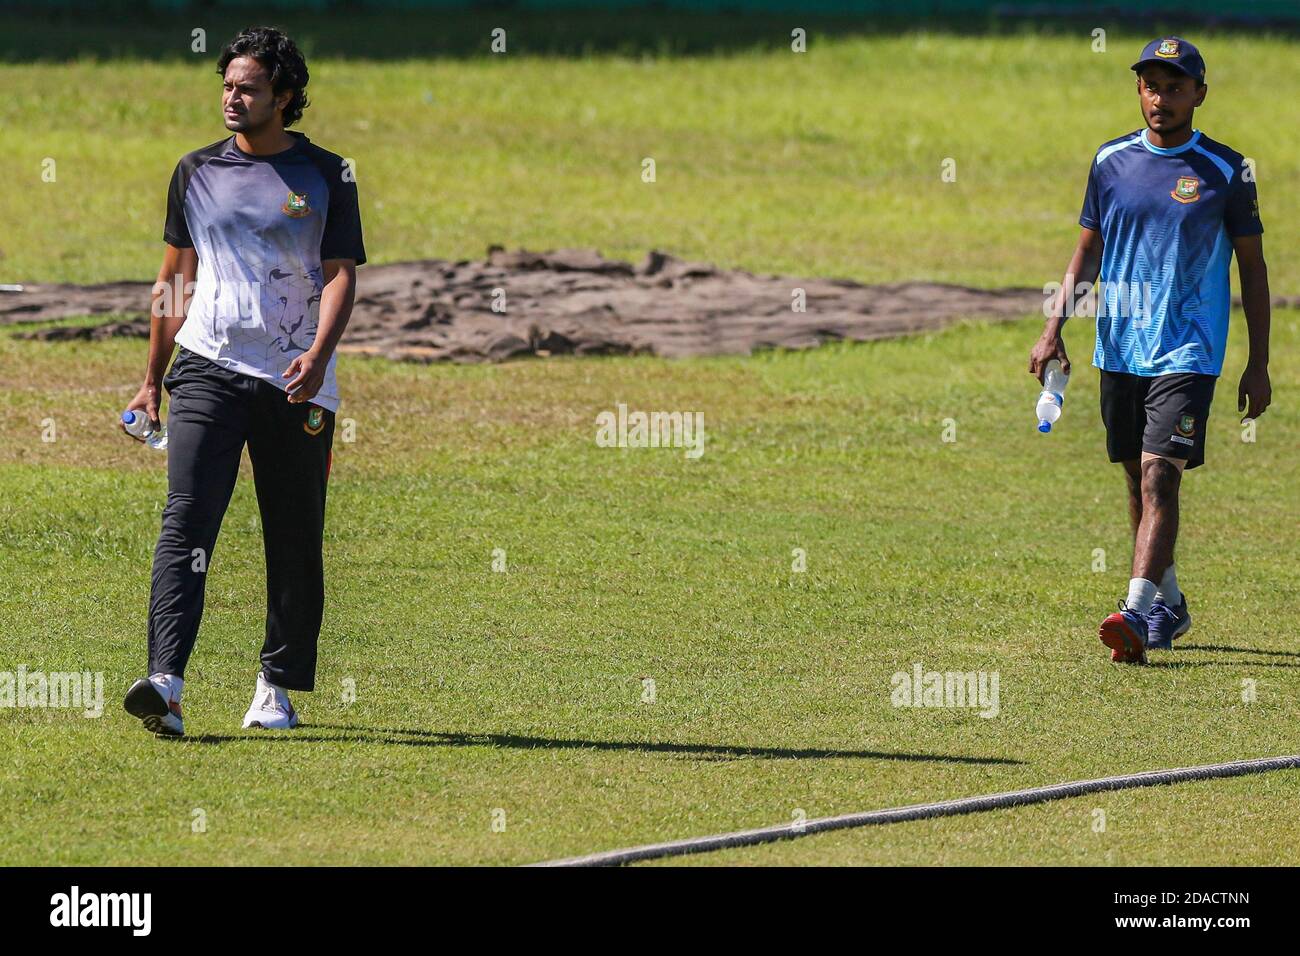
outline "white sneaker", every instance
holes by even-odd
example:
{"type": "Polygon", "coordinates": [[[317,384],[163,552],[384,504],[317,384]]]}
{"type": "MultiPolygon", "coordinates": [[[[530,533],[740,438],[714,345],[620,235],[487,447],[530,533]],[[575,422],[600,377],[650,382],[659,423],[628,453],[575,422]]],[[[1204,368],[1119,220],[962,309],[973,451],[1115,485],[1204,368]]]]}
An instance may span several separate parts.
{"type": "Polygon", "coordinates": [[[299,718],[291,703],[285,690],[267,681],[263,673],[259,671],[253,701],[243,720],[243,728],[290,729],[298,726],[299,718]]]}
{"type": "Polygon", "coordinates": [[[141,719],[145,728],[159,736],[183,736],[184,732],[180,699],[184,681],[178,676],[159,673],[136,681],[129,689],[124,700],[124,708],[132,715],[141,719]]]}

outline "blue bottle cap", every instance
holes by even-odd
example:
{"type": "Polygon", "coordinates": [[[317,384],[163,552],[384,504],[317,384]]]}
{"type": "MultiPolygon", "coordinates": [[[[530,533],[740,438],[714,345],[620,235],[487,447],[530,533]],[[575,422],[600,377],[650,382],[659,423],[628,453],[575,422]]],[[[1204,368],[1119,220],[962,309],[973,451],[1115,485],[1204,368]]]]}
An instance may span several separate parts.
{"type": "Polygon", "coordinates": [[[1052,430],[1052,425],[1048,420],[1043,419],[1039,421],[1038,430],[1042,433],[1048,433],[1052,430]]]}
{"type": "Polygon", "coordinates": [[[121,421],[125,424],[130,424],[134,421],[135,415],[135,411],[124,411],[121,416],[121,421]]]}

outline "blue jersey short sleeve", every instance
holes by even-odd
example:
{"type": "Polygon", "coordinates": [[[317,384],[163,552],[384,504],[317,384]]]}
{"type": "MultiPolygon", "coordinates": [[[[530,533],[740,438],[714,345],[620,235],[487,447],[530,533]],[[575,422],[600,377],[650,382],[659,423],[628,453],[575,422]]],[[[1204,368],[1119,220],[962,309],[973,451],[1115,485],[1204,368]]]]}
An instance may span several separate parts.
{"type": "Polygon", "coordinates": [[[1166,149],[1153,146],[1141,130],[1102,145],[1092,165],[1079,224],[1100,231],[1103,243],[1094,365],[1110,371],[1149,376],[1182,373],[1221,375],[1228,332],[1232,238],[1262,233],[1254,179],[1240,154],[1196,131],[1185,145],[1166,149]]]}
{"type": "Polygon", "coordinates": [[[1081,227],[1096,230],[1100,228],[1096,180],[1096,162],[1090,168],[1083,206],[1080,214],[1079,223],[1081,227]]]}
{"type": "Polygon", "coordinates": [[[1225,223],[1229,236],[1233,238],[1262,234],[1263,228],[1259,216],[1257,189],[1250,167],[1243,165],[1239,174],[1235,176],[1229,192],[1225,214],[1225,223]]]}

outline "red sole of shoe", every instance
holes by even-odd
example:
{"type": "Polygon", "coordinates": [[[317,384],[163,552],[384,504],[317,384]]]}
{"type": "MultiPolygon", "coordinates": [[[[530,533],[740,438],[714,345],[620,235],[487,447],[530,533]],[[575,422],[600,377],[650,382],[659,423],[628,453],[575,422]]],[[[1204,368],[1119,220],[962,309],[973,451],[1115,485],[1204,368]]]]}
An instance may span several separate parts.
{"type": "Polygon", "coordinates": [[[1118,660],[1127,663],[1146,663],[1145,647],[1140,635],[1133,631],[1121,615],[1115,613],[1102,622],[1099,632],[1099,637],[1103,644],[1119,655],[1118,660]]]}

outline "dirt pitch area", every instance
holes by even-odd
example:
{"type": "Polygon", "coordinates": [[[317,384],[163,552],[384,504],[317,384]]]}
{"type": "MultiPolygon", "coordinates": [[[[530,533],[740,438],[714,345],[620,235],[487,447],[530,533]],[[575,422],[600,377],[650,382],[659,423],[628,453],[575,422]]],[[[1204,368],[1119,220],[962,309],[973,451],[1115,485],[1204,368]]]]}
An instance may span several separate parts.
{"type": "MultiPolygon", "coordinates": [[[[426,260],[360,268],[355,309],[339,350],[407,361],[493,362],[528,355],[644,353],[670,357],[745,353],[768,348],[801,349],[834,340],[869,340],[937,329],[961,317],[1018,318],[1042,309],[1041,289],[977,289],[921,282],[868,286],[847,280],[807,279],[720,269],[653,251],[638,265],[603,257],[595,250],[506,251],[494,246],[483,261],[426,260]]],[[[36,322],[73,316],[105,315],[100,325],[45,329],[15,334],[45,340],[148,335],[149,283],[118,282],[99,285],[27,285],[20,291],[0,292],[0,325],[36,322]]]]}

